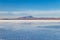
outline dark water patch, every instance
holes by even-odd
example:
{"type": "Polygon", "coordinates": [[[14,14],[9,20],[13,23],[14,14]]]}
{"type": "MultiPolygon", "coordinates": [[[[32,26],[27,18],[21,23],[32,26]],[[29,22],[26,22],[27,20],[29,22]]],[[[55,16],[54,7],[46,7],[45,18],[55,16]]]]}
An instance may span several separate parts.
{"type": "Polygon", "coordinates": [[[60,25],[51,25],[53,26],[50,25],[48,26],[37,26],[37,28],[56,28],[57,29],[58,28],[59,30],[60,26],[60,25]]]}

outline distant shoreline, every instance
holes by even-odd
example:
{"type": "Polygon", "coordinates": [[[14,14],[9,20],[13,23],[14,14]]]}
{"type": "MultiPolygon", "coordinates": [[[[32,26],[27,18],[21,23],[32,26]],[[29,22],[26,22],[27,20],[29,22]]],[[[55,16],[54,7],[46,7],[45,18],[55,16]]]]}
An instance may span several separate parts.
{"type": "Polygon", "coordinates": [[[31,16],[25,16],[23,17],[12,18],[0,18],[0,20],[60,20],[60,18],[53,18],[55,17],[50,18],[46,17],[48,18],[43,17],[39,17],[39,18],[31,16]]]}

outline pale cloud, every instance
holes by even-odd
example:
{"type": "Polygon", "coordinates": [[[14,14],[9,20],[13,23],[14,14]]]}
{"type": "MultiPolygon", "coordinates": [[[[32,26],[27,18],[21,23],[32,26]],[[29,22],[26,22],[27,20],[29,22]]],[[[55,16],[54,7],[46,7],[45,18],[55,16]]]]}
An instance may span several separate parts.
{"type": "Polygon", "coordinates": [[[28,15],[32,15],[32,16],[39,16],[40,15],[40,16],[52,16],[53,15],[53,16],[56,16],[56,15],[59,16],[60,13],[60,10],[46,10],[46,11],[40,11],[40,10],[27,10],[27,11],[0,11],[0,16],[5,16],[6,14],[7,16],[10,15],[11,16],[13,15],[13,16],[23,16],[26,15],[27,17],[28,15]],[[7,14],[9,14],[7,15],[7,14]],[[55,15],[55,14],[57,14],[55,15]]]}
{"type": "Polygon", "coordinates": [[[34,15],[35,14],[51,14],[56,13],[60,13],[60,10],[51,10],[47,11],[13,11],[12,13],[17,15],[20,14],[25,13],[26,14],[30,14],[34,15]]]}
{"type": "Polygon", "coordinates": [[[0,14],[8,13],[8,11],[0,11],[0,14]]]}

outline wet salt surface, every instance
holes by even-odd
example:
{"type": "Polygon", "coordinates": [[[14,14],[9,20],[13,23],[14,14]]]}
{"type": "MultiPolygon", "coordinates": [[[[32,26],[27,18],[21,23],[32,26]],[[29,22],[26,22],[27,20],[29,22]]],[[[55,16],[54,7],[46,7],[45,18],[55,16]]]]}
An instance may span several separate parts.
{"type": "Polygon", "coordinates": [[[46,22],[48,23],[11,23],[7,22],[9,23],[0,23],[0,40],[60,40],[60,23],[54,23],[52,22],[53,23],[48,22],[50,23],[46,22]]]}

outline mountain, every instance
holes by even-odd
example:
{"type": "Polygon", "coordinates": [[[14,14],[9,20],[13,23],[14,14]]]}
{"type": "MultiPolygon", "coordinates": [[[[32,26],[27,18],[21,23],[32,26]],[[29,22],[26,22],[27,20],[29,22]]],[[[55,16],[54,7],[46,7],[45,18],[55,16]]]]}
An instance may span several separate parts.
{"type": "Polygon", "coordinates": [[[22,17],[25,18],[35,18],[32,16],[25,16],[27,17],[22,17]]]}

